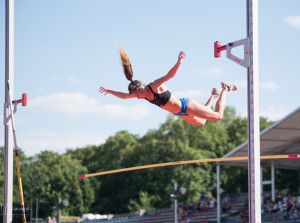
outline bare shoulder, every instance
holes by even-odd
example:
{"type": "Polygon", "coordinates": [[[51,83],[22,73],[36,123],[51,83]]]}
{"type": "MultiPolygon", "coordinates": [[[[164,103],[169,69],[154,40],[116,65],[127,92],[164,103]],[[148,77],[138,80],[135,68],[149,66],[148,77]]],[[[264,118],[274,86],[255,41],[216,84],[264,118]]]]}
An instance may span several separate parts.
{"type": "Polygon", "coordinates": [[[160,84],[160,85],[155,84],[155,82],[151,82],[150,84],[149,82],[149,86],[153,89],[152,90],[157,93],[162,93],[168,90],[168,89],[164,84],[160,84]]]}

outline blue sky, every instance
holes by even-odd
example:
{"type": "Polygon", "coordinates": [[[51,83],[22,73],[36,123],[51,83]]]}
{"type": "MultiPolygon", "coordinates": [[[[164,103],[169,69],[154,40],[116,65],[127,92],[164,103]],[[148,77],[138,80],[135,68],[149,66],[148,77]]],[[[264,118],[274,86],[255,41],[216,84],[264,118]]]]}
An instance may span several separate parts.
{"type": "MultiPolygon", "coordinates": [[[[224,44],[241,39],[246,38],[246,1],[238,0],[219,1],[215,0],[206,1],[192,0],[188,1],[168,0],[161,1],[119,0],[102,1],[98,0],[42,0],[31,0],[21,1],[15,0],[15,99],[20,98],[22,93],[28,93],[28,107],[18,106],[18,111],[15,115],[17,140],[19,145],[27,155],[33,155],[47,149],[56,152],[63,153],[68,148],[74,148],[103,143],[106,138],[122,130],[127,130],[131,133],[143,135],[152,129],[158,128],[167,118],[169,113],[143,100],[134,99],[122,100],[109,95],[103,96],[97,92],[100,86],[119,91],[127,91],[128,82],[123,74],[116,45],[122,45],[130,57],[134,72],[134,78],[142,81],[146,84],[166,74],[175,63],[179,52],[184,51],[187,55],[175,77],[166,84],[175,96],[192,98],[205,104],[213,87],[219,87],[222,80],[236,83],[239,88],[237,92],[230,92],[227,99],[227,105],[235,107],[238,115],[247,116],[247,106],[246,69],[227,59],[223,51],[221,58],[213,58],[213,43],[217,40],[224,44]]],[[[278,120],[299,107],[299,92],[300,74],[299,70],[300,8],[300,1],[259,0],[259,69],[260,91],[260,114],[272,120],[278,120]]],[[[0,97],[4,104],[4,61],[5,40],[4,1],[1,1],[0,32],[0,60],[2,91],[0,97]]],[[[4,144],[4,129],[0,128],[0,146],[4,144]]],[[[237,48],[234,52],[239,56],[243,52],[237,48]]]]}

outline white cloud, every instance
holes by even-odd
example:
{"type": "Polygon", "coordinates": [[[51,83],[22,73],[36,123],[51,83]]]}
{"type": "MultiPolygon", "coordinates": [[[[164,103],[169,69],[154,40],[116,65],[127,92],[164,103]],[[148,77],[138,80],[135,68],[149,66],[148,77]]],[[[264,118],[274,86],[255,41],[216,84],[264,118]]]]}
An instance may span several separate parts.
{"type": "Polygon", "coordinates": [[[292,111],[288,108],[283,106],[271,106],[263,109],[260,109],[260,116],[266,117],[270,120],[275,121],[277,121],[283,118],[292,111]]]}
{"type": "Polygon", "coordinates": [[[95,98],[91,98],[84,94],[79,92],[74,93],[60,93],[44,96],[39,97],[35,99],[30,100],[30,104],[33,109],[38,109],[39,111],[54,112],[62,113],[68,115],[72,116],[81,115],[96,115],[105,116],[111,118],[124,118],[132,120],[138,120],[143,118],[147,116],[150,112],[147,107],[139,104],[132,106],[125,106],[118,104],[107,104],[101,105],[95,98]]]}
{"type": "Polygon", "coordinates": [[[144,106],[140,104],[141,105],[136,105],[131,107],[127,106],[120,105],[114,104],[108,104],[100,106],[99,111],[100,115],[104,115],[109,117],[112,118],[117,118],[122,117],[120,118],[125,118],[133,120],[138,120],[143,118],[149,115],[150,113],[150,111],[144,106]]]}
{"type": "Polygon", "coordinates": [[[80,79],[74,76],[69,76],[68,81],[73,84],[79,84],[84,82],[80,79]]]}
{"type": "Polygon", "coordinates": [[[217,67],[212,67],[207,70],[198,69],[197,72],[198,73],[202,76],[219,76],[224,74],[225,72],[221,69],[217,67]]]}
{"type": "Polygon", "coordinates": [[[274,91],[275,90],[279,89],[280,87],[277,83],[270,81],[266,82],[264,82],[260,83],[260,85],[261,89],[274,91]]]}
{"type": "Polygon", "coordinates": [[[179,98],[183,98],[184,97],[189,98],[204,97],[208,96],[208,93],[202,91],[196,90],[188,90],[186,91],[182,91],[174,92],[174,95],[179,98]]]}
{"type": "Polygon", "coordinates": [[[284,18],[284,22],[288,23],[289,25],[295,28],[296,28],[300,29],[300,16],[288,16],[284,18]]]}
{"type": "Polygon", "coordinates": [[[84,147],[88,145],[97,145],[101,144],[105,142],[105,140],[108,136],[101,134],[82,132],[76,131],[72,132],[42,131],[29,131],[24,133],[24,137],[21,138],[20,145],[22,145],[22,149],[27,155],[31,156],[39,153],[44,150],[50,150],[55,152],[64,153],[68,149],[73,149],[81,147],[84,147]]]}

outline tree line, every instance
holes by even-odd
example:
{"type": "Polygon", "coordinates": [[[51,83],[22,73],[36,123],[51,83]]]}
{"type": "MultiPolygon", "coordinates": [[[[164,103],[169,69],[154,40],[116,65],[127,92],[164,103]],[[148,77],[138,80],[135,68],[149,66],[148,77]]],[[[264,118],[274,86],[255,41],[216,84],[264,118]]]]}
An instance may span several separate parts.
{"type": "MultiPolygon", "coordinates": [[[[226,107],[222,121],[216,122],[208,121],[205,126],[195,126],[173,116],[169,116],[166,121],[156,129],[149,130],[144,136],[135,135],[125,131],[120,131],[109,137],[102,145],[92,145],[75,149],[68,149],[63,155],[48,150],[31,157],[26,156],[21,149],[19,153],[25,203],[26,208],[32,200],[34,208],[37,196],[39,201],[39,216],[44,217],[56,215],[55,211],[51,209],[57,202],[58,197],[69,202],[69,207],[62,210],[62,215],[79,216],[85,213],[97,213],[101,214],[134,212],[139,209],[169,208],[172,201],[167,197],[172,192],[173,182],[187,189],[187,193],[179,198],[181,202],[196,202],[199,198],[201,193],[205,193],[209,196],[216,196],[216,163],[206,163],[161,167],[94,177],[79,180],[78,176],[85,174],[136,166],[177,161],[205,159],[221,157],[242,143],[247,140],[247,118],[237,116],[234,108],[226,107]]],[[[221,179],[223,192],[234,193],[238,187],[245,193],[248,189],[248,174],[247,167],[222,167],[221,179]]],[[[296,189],[297,185],[289,183],[288,179],[297,178],[298,173],[277,170],[276,184],[277,188],[287,188],[296,189]]],[[[14,208],[19,205],[19,194],[17,180],[17,174],[14,166],[14,179],[13,198],[14,208]]],[[[4,151],[3,146],[0,150],[0,160],[2,164],[0,168],[0,187],[2,192],[4,187],[4,151]]],[[[261,131],[273,123],[265,118],[261,117],[260,122],[261,131]]],[[[0,201],[3,205],[3,191],[0,195],[0,201]]],[[[265,170],[263,174],[268,175],[270,170],[265,170]]]]}

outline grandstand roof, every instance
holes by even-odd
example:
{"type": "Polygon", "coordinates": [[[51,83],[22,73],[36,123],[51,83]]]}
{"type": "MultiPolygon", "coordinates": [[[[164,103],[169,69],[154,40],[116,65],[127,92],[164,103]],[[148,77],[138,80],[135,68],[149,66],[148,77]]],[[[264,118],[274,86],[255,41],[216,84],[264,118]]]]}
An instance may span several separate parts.
{"type": "MultiPolygon", "coordinates": [[[[278,155],[300,154],[300,106],[297,109],[279,121],[275,123],[260,133],[260,146],[261,156],[278,155]]],[[[295,169],[300,170],[300,159],[274,159],[274,168],[295,169]]],[[[223,156],[223,158],[230,157],[239,157],[248,156],[248,140],[230,152],[223,156]]],[[[243,166],[248,165],[248,161],[228,161],[226,162],[220,162],[221,165],[239,166],[243,166]]],[[[261,166],[271,166],[271,160],[261,160],[261,166]]]]}

